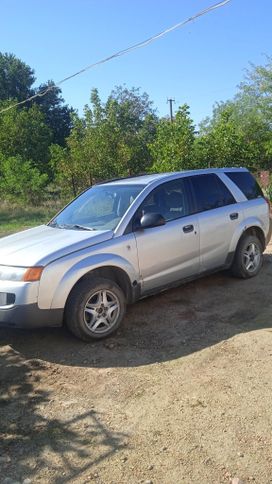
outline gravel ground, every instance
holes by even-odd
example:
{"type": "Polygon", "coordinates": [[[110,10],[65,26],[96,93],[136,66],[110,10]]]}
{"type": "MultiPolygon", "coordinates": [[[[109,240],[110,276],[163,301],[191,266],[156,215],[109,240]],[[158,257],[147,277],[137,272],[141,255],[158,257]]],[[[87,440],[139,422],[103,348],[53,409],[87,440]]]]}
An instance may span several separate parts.
{"type": "Polygon", "coordinates": [[[5,484],[20,483],[63,483],[132,484],[136,483],[159,484],[193,483],[200,484],[251,482],[266,484],[272,482],[272,300],[271,295],[272,269],[272,244],[266,252],[263,270],[257,278],[245,281],[232,278],[226,272],[214,275],[141,301],[129,308],[125,323],[117,335],[103,342],[88,344],[76,340],[63,329],[54,329],[31,331],[0,330],[0,433],[0,482],[5,484]]]}

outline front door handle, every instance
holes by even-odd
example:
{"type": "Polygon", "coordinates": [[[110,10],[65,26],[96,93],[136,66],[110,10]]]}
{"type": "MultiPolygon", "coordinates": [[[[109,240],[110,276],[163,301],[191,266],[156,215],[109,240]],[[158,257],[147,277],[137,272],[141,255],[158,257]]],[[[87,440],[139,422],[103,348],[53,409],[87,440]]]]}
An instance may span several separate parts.
{"type": "Polygon", "coordinates": [[[230,219],[233,220],[238,219],[238,215],[239,217],[238,213],[231,213],[230,215],[230,219]]]}
{"type": "Polygon", "coordinates": [[[186,233],[192,232],[194,230],[194,226],[192,225],[187,225],[183,227],[183,232],[186,233]]]}

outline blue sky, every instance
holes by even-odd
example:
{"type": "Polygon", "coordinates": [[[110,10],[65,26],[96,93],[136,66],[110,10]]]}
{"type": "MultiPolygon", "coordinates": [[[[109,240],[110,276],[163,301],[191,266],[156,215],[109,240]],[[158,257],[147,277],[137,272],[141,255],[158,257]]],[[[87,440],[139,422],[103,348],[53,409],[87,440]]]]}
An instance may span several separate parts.
{"type": "MultiPolygon", "coordinates": [[[[97,87],[104,101],[114,86],[124,84],[128,87],[139,87],[148,93],[160,115],[168,114],[167,98],[172,97],[176,99],[175,109],[185,102],[189,104],[193,121],[197,123],[212,112],[212,107],[216,101],[225,100],[233,96],[249,62],[265,64],[265,55],[272,55],[272,39],[271,30],[272,0],[232,0],[229,4],[164,37],[151,45],[89,71],[63,85],[62,90],[65,101],[81,112],[84,104],[88,103],[91,89],[97,87]]],[[[12,52],[36,70],[37,85],[51,78],[56,82],[77,70],[110,54],[142,40],[188,17],[211,4],[217,0],[16,0],[1,0],[0,7],[1,16],[0,47],[1,52],[12,52]]]]}

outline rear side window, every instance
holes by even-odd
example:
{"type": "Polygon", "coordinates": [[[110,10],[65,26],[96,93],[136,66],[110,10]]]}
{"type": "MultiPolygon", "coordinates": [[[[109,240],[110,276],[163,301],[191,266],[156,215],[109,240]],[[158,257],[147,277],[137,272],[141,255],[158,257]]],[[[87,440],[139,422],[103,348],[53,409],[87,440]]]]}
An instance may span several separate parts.
{"type": "Polygon", "coordinates": [[[206,174],[202,175],[197,175],[190,178],[195,196],[196,202],[196,211],[198,212],[205,211],[229,205],[236,203],[236,202],[232,194],[218,176],[214,174],[206,174]]]}
{"type": "Polygon", "coordinates": [[[248,200],[255,199],[259,197],[263,197],[263,194],[261,189],[254,177],[248,172],[225,172],[225,173],[238,187],[241,190],[248,200]]]}

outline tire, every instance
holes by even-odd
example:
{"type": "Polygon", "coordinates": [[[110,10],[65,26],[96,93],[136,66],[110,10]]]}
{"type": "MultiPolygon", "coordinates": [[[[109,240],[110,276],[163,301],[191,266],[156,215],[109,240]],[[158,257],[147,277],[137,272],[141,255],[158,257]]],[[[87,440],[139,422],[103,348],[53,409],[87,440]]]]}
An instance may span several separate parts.
{"type": "Polygon", "coordinates": [[[263,260],[263,249],[262,244],[258,237],[251,235],[246,235],[241,238],[238,244],[235,255],[232,267],[231,269],[232,273],[235,277],[244,278],[244,279],[249,278],[256,276],[259,272],[262,266],[263,260]]]}
{"type": "Polygon", "coordinates": [[[126,308],[125,296],[120,287],[113,281],[103,278],[90,278],[81,281],[72,289],[67,302],[65,310],[65,320],[68,328],[75,336],[84,341],[99,340],[107,337],[115,332],[118,328],[124,316],[126,308]]]}

